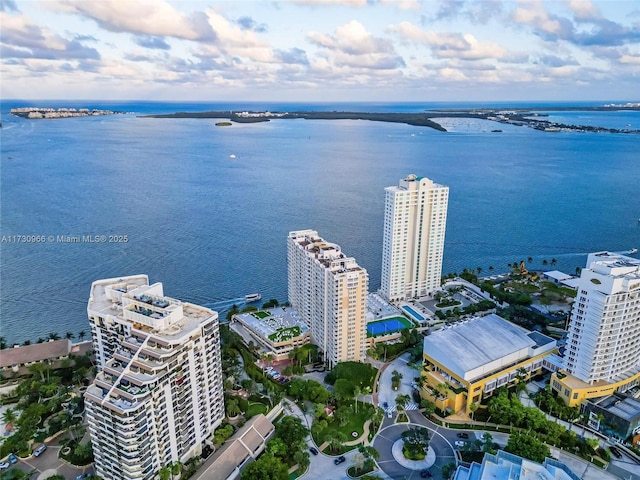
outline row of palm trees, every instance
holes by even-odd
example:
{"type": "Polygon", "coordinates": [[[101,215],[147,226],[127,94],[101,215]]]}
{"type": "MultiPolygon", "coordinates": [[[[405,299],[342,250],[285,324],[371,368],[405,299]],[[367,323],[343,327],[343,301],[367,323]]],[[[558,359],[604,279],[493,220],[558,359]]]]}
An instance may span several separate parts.
{"type": "MultiPolygon", "coordinates": [[[[62,338],[59,333],[54,332],[50,332],[46,337],[40,337],[34,342],[30,340],[26,340],[20,345],[25,346],[31,345],[34,343],[39,344],[44,343],[50,340],[59,340],[62,338]]],[[[87,331],[82,330],[76,334],[70,331],[66,332],[64,338],[71,340],[76,338],[82,342],[87,336],[87,331]]],[[[0,349],[4,349],[9,347],[9,344],[4,336],[0,336],[0,349]]]]}

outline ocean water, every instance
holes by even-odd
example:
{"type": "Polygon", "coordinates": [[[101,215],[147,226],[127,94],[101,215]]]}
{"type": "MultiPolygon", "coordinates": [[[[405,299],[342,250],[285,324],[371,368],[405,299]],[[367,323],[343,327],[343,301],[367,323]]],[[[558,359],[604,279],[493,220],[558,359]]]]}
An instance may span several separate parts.
{"type": "MultiPolygon", "coordinates": [[[[572,273],[584,264],[588,252],[600,250],[623,251],[640,245],[640,135],[564,132],[552,133],[463,119],[446,119],[448,134],[422,127],[363,121],[278,120],[265,123],[217,127],[211,119],[144,119],[131,114],[102,117],[31,121],[9,116],[9,109],[27,102],[2,102],[1,192],[1,235],[87,236],[115,236],[119,243],[1,243],[0,334],[11,342],[88,329],[86,306],[92,280],[147,272],[152,282],[163,282],[166,295],[221,309],[241,300],[246,293],[260,292],[265,299],[286,300],[286,236],[290,230],[312,228],[368,269],[371,289],[379,288],[384,188],[413,172],[451,187],[443,272],[481,267],[482,272],[506,272],[508,263],[533,258],[530,268],[542,268],[542,260],[557,259],[557,268],[572,273]]],[[[37,102],[38,106],[104,107],[141,114],[234,109],[287,111],[310,109],[380,111],[418,111],[462,105],[408,104],[301,105],[297,104],[174,104],[147,102],[86,102],[37,102]]],[[[639,128],[639,112],[581,112],[597,125],[639,128]]],[[[542,105],[558,118],[580,120],[580,112],[553,112],[552,105],[542,105]]]]}

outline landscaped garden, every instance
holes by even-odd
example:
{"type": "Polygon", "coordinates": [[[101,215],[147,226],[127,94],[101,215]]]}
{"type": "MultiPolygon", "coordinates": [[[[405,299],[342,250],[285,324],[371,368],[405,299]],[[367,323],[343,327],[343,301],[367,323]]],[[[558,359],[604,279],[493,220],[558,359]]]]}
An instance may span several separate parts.
{"type": "Polygon", "coordinates": [[[298,326],[294,326],[290,327],[286,327],[277,329],[274,333],[268,335],[268,339],[276,343],[280,342],[287,341],[300,335],[301,333],[301,328],[298,326]]]}
{"type": "Polygon", "coordinates": [[[88,356],[73,356],[63,362],[62,367],[52,371],[48,364],[38,363],[29,366],[31,376],[23,378],[12,394],[3,396],[2,403],[10,406],[4,411],[5,423],[13,424],[12,434],[5,438],[0,448],[0,459],[12,452],[22,457],[30,455],[33,441],[40,442],[60,432],[66,431],[76,435],[81,435],[82,416],[77,414],[83,410],[83,401],[72,391],[83,384],[91,373],[92,363],[88,356]]]}

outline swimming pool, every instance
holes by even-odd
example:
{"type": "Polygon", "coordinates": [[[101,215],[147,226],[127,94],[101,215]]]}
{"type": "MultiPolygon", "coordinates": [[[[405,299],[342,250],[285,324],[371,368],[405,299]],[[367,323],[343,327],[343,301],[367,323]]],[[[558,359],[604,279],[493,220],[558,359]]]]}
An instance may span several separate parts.
{"type": "Polygon", "coordinates": [[[367,323],[367,328],[368,336],[374,336],[372,337],[393,333],[405,329],[414,327],[412,323],[406,319],[401,317],[395,317],[367,323]]]}
{"type": "Polygon", "coordinates": [[[415,311],[412,307],[405,305],[401,307],[401,308],[412,317],[421,322],[425,320],[425,317],[419,313],[415,311]]]}

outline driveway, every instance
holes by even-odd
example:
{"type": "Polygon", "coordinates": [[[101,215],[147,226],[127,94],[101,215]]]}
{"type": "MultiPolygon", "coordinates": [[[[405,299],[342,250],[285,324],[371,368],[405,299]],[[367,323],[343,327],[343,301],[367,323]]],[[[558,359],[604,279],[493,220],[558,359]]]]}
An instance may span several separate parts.
{"type": "Polygon", "coordinates": [[[411,354],[405,353],[388,364],[386,368],[380,376],[378,388],[378,404],[382,407],[386,401],[388,405],[386,411],[396,411],[396,405],[395,398],[400,394],[408,394],[412,400],[406,408],[408,410],[416,409],[417,405],[413,401],[413,392],[415,383],[414,379],[420,375],[420,371],[406,365],[411,354]],[[395,369],[402,374],[402,379],[398,390],[393,390],[391,386],[392,374],[395,369]]]}
{"type": "MultiPolygon", "coordinates": [[[[423,424],[426,422],[413,423],[413,418],[411,418],[412,423],[403,423],[384,426],[375,438],[373,444],[380,454],[380,458],[377,462],[386,475],[392,478],[400,478],[411,480],[420,478],[420,470],[411,470],[400,465],[393,456],[392,451],[392,446],[397,440],[401,438],[402,433],[412,427],[420,426],[428,429],[430,433],[430,446],[434,451],[436,455],[436,461],[429,469],[433,475],[434,480],[442,479],[442,467],[449,463],[456,463],[455,454],[451,443],[445,436],[438,432],[441,427],[432,428],[423,424]]],[[[422,414],[415,412],[411,412],[410,417],[418,415],[422,418],[422,414]]],[[[415,420],[420,420],[416,416],[415,420]]]]}

